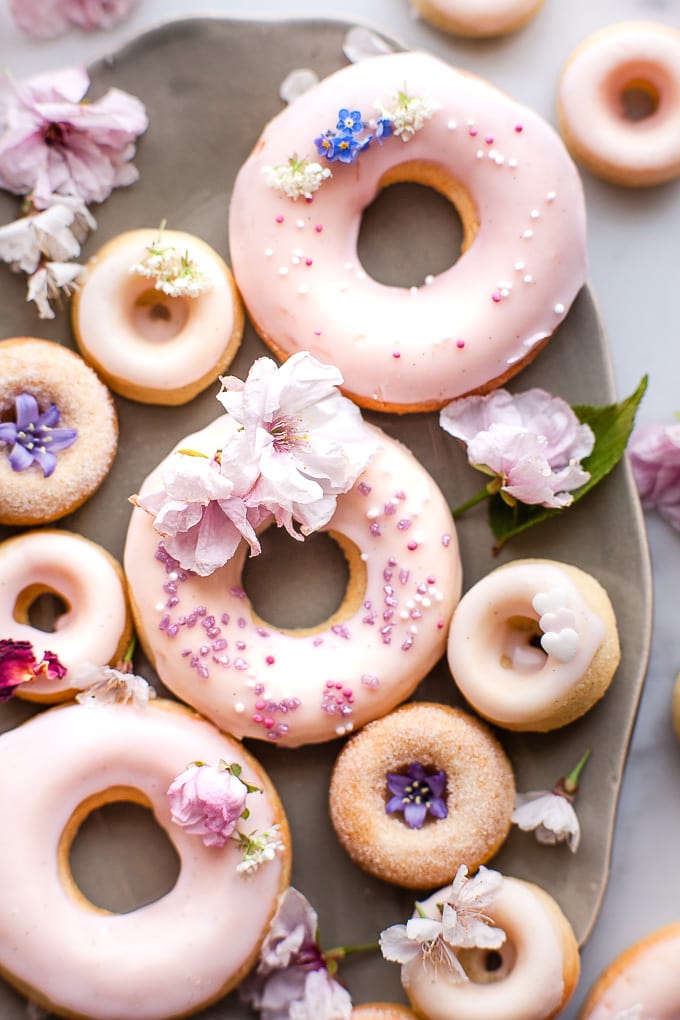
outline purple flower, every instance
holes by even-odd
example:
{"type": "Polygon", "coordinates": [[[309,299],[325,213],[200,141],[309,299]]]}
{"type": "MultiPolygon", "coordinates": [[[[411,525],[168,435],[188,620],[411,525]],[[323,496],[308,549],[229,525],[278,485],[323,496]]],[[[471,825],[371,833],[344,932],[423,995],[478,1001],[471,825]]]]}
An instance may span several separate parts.
{"type": "Polygon", "coordinates": [[[353,110],[351,111],[346,108],[341,108],[338,114],[338,121],[336,125],[336,130],[342,134],[357,134],[361,132],[364,126],[361,114],[359,110],[353,110]]]}
{"type": "Polygon", "coordinates": [[[86,30],[111,28],[127,16],[137,0],[9,0],[10,9],[19,27],[28,34],[36,38],[46,39],[55,37],[65,32],[71,24],[86,30]]]}
{"type": "Polygon", "coordinates": [[[175,778],[167,791],[170,805],[172,820],[190,834],[201,836],[204,844],[209,847],[223,847],[228,843],[245,808],[246,798],[250,788],[236,776],[234,766],[225,766],[221,762],[221,767],[193,764],[175,778]]]}
{"type": "Polygon", "coordinates": [[[443,770],[430,774],[418,763],[411,763],[405,775],[394,773],[387,773],[387,787],[393,795],[386,805],[386,812],[390,814],[403,811],[405,821],[409,828],[422,828],[428,813],[439,819],[447,818],[447,807],[443,796],[446,785],[446,774],[443,770]]]}
{"type": "Polygon", "coordinates": [[[74,68],[35,77],[25,82],[17,82],[5,73],[0,79],[0,186],[16,194],[32,194],[34,208],[45,208],[54,201],[53,194],[76,195],[86,203],[104,201],[115,187],[130,185],[139,175],[130,161],[134,154],[134,142],[148,125],[145,108],[138,99],[118,89],[111,89],[100,99],[91,103],[81,102],[89,86],[89,78],[84,68],[74,68]]]}
{"type": "Polygon", "coordinates": [[[16,422],[0,422],[0,443],[13,444],[9,456],[9,460],[13,470],[19,472],[27,469],[35,462],[42,468],[45,478],[52,474],[56,465],[56,454],[72,445],[77,437],[77,431],[71,428],[56,428],[60,416],[56,405],[52,404],[46,411],[41,414],[36,399],[28,393],[21,393],[15,399],[15,409],[16,422]]]}
{"type": "Polygon", "coordinates": [[[391,137],[393,134],[393,127],[392,122],[389,118],[381,117],[376,122],[376,127],[374,136],[379,143],[384,139],[391,137]]]}
{"type": "Polygon", "coordinates": [[[643,505],[647,509],[655,508],[674,527],[680,530],[680,423],[666,426],[651,424],[634,429],[628,444],[628,451],[635,480],[643,505]]]}
{"type": "Polygon", "coordinates": [[[10,639],[0,639],[0,702],[8,700],[14,693],[17,687],[40,676],[53,680],[61,679],[67,673],[66,669],[59,661],[55,653],[46,650],[41,660],[37,660],[31,643],[27,641],[17,641],[10,639]]]}

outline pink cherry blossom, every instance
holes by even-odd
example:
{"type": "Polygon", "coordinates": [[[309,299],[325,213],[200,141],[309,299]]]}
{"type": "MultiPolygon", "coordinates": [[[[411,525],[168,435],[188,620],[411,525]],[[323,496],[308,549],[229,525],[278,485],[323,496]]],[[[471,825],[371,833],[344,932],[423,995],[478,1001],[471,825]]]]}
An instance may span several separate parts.
{"type": "Polygon", "coordinates": [[[53,38],[64,33],[72,24],[85,30],[102,29],[109,29],[127,17],[138,0],[9,0],[10,9],[19,27],[28,34],[36,38],[44,39],[53,38]]]}
{"type": "Polygon", "coordinates": [[[643,505],[647,509],[655,508],[675,529],[680,529],[680,423],[666,426],[655,424],[644,425],[634,430],[628,443],[628,451],[636,483],[643,505]]]}
{"type": "Polygon", "coordinates": [[[94,102],[82,102],[90,83],[85,68],[71,68],[18,82],[5,73],[0,80],[0,186],[16,194],[31,194],[36,209],[46,208],[53,200],[53,193],[78,196],[86,203],[104,201],[115,187],[130,185],[138,178],[138,172],[130,161],[134,155],[136,138],[145,131],[148,123],[144,105],[135,97],[114,88],[94,102]]]}
{"type": "Polygon", "coordinates": [[[168,790],[168,795],[172,820],[190,834],[200,836],[207,847],[224,847],[229,841],[245,809],[248,787],[228,768],[192,764],[173,780],[168,790]]]}

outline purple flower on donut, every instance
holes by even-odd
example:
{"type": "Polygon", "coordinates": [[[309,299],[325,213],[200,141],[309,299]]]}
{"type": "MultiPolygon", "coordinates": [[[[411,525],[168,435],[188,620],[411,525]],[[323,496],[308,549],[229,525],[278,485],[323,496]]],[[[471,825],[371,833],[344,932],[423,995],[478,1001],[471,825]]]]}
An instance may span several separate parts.
{"type": "Polygon", "coordinates": [[[0,702],[8,700],[19,686],[39,677],[56,680],[65,676],[67,670],[59,661],[55,653],[48,651],[43,652],[42,660],[37,660],[31,643],[24,640],[0,639],[0,702]]]}
{"type": "Polygon", "coordinates": [[[15,422],[0,422],[0,442],[11,446],[9,459],[12,469],[17,472],[24,471],[37,462],[46,478],[51,475],[56,466],[56,454],[70,447],[77,439],[77,432],[74,428],[57,427],[60,417],[57,407],[53,403],[45,412],[40,413],[38,402],[32,394],[22,393],[15,398],[15,422]]]}
{"type": "Polygon", "coordinates": [[[173,780],[168,790],[168,795],[172,820],[190,834],[199,835],[206,846],[220,848],[226,846],[235,830],[239,820],[247,812],[246,799],[249,791],[254,789],[239,779],[240,768],[233,765],[229,766],[222,762],[219,767],[196,763],[192,764],[173,780]]]}
{"type": "Polygon", "coordinates": [[[656,509],[675,529],[680,529],[680,423],[669,425],[648,424],[633,431],[628,446],[628,452],[642,504],[645,509],[656,509]]]}
{"type": "Polygon", "coordinates": [[[422,828],[428,814],[438,819],[447,818],[447,807],[443,796],[446,785],[446,773],[442,770],[430,774],[418,763],[410,763],[406,774],[387,773],[387,787],[393,795],[387,803],[385,809],[388,814],[403,812],[405,822],[409,828],[422,828]]]}

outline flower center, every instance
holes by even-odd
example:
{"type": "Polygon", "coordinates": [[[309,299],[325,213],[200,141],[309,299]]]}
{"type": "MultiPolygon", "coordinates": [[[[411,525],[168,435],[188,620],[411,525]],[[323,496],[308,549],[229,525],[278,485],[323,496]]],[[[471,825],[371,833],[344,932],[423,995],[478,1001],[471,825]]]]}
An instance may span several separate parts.
{"type": "Polygon", "coordinates": [[[294,416],[280,415],[267,426],[268,430],[274,441],[274,447],[277,452],[288,452],[295,448],[308,447],[308,433],[304,431],[304,424],[302,419],[294,416]]]}
{"type": "Polygon", "coordinates": [[[47,127],[44,133],[44,140],[46,145],[51,147],[63,144],[65,140],[65,128],[60,124],[52,121],[47,127]]]}
{"type": "Polygon", "coordinates": [[[315,943],[305,943],[301,947],[295,958],[296,965],[308,970],[316,970],[327,969],[327,965],[320,947],[315,943]]]}
{"type": "Polygon", "coordinates": [[[431,800],[432,794],[429,786],[426,781],[415,779],[405,787],[402,797],[402,801],[404,805],[411,803],[416,804],[424,804],[428,809],[431,805],[431,800]]]}

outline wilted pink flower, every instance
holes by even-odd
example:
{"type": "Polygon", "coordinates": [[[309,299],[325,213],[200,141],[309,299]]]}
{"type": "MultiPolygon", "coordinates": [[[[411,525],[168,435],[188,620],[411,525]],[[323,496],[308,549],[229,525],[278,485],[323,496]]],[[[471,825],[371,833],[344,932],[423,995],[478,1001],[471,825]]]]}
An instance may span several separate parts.
{"type": "Polygon", "coordinates": [[[134,155],[136,138],[146,129],[148,123],[144,105],[135,97],[115,88],[93,103],[81,102],[89,87],[89,78],[84,68],[71,68],[18,82],[5,73],[0,78],[0,144],[0,186],[16,194],[31,194],[35,208],[42,209],[52,203],[54,193],[79,196],[85,203],[104,201],[115,187],[129,185],[138,178],[138,172],[130,161],[134,155]]]}
{"type": "Polygon", "coordinates": [[[68,672],[53,652],[45,651],[41,660],[37,661],[31,642],[8,639],[0,639],[0,701],[6,701],[13,695],[17,687],[41,676],[51,680],[61,679],[68,672]]]}
{"type": "Polygon", "coordinates": [[[28,34],[36,38],[46,39],[55,37],[65,32],[71,24],[86,30],[111,28],[126,17],[138,0],[9,0],[10,9],[19,27],[28,34]]]}
{"type": "Polygon", "coordinates": [[[210,847],[223,847],[228,843],[245,808],[248,787],[227,767],[219,767],[192,764],[171,783],[168,792],[172,820],[188,833],[201,836],[204,844],[210,847]]]}
{"type": "Polygon", "coordinates": [[[674,527],[680,530],[680,423],[666,426],[654,424],[642,426],[634,430],[628,444],[628,451],[636,483],[643,505],[647,509],[655,508],[674,527]]]}

